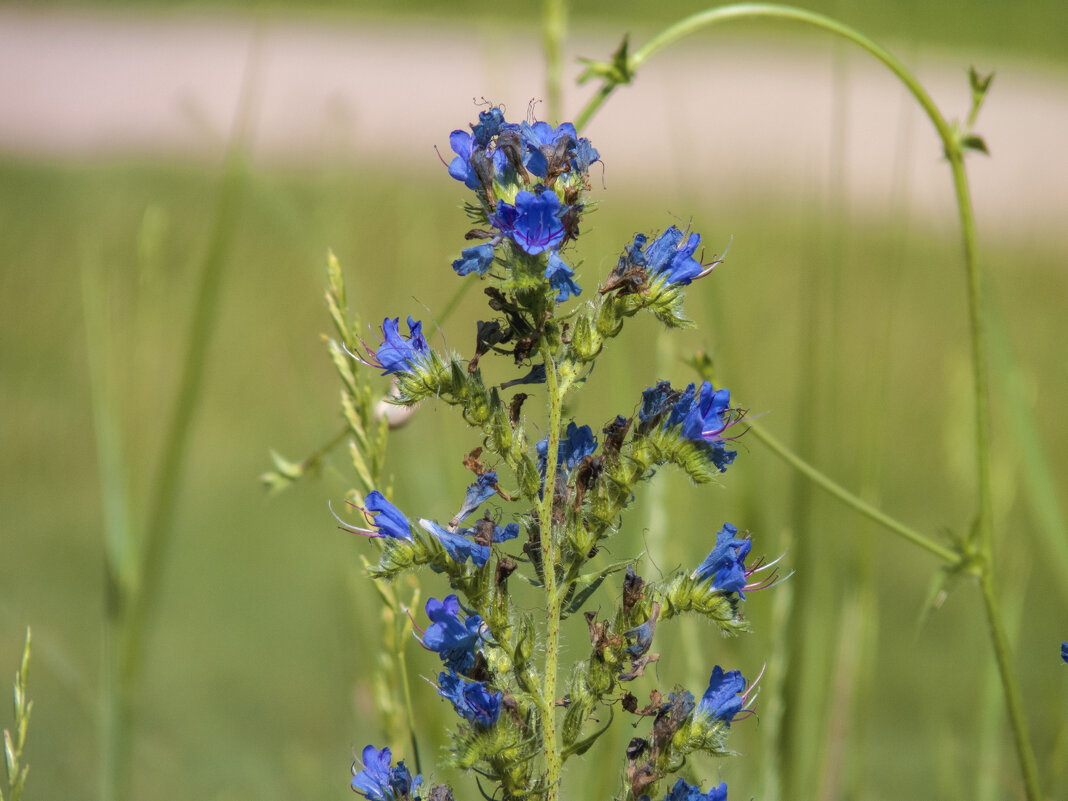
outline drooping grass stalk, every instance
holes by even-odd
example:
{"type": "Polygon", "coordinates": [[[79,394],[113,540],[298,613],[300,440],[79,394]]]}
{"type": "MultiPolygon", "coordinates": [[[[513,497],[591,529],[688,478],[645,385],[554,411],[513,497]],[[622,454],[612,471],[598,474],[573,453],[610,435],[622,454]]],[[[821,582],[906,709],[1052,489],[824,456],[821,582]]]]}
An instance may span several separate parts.
{"type": "Polygon", "coordinates": [[[543,749],[546,769],[544,790],[546,801],[555,801],[558,794],[562,757],[557,737],[555,700],[557,695],[557,676],[563,595],[558,589],[555,572],[560,549],[553,523],[553,509],[558,461],[563,399],[559,384],[557,368],[551,348],[544,340],[541,349],[546,369],[546,383],[548,399],[548,438],[543,496],[538,507],[538,518],[547,612],[545,662],[543,677],[542,710],[543,749]]]}
{"type": "Polygon", "coordinates": [[[951,565],[956,565],[961,561],[960,556],[953,550],[938,543],[927,536],[888,515],[843,487],[809,464],[788,448],[756,422],[748,422],[750,433],[760,440],[785,462],[801,473],[818,486],[858,512],[881,526],[929,552],[951,565]]]}
{"type": "MultiPolygon", "coordinates": [[[[1030,736],[1023,718],[1017,679],[1011,661],[993,581],[993,526],[991,476],[989,386],[984,317],[983,287],[976,256],[976,228],[964,163],[964,145],[961,133],[947,122],[925,89],[900,61],[861,33],[826,16],[801,9],[774,4],[744,3],[717,8],[695,14],[666,29],[628,58],[624,70],[602,70],[606,82],[576,120],[576,127],[583,127],[619,84],[626,81],[643,62],[660,50],[698,30],[715,24],[740,19],[765,18],[795,21],[819,28],[848,40],[879,60],[898,78],[922,108],[938,134],[952,174],[961,231],[967,289],[975,428],[976,513],[974,526],[964,547],[973,558],[973,571],[978,574],[984,601],[984,609],[999,671],[1021,771],[1029,801],[1037,801],[1041,794],[1030,736]]],[[[954,563],[958,556],[892,520],[894,531],[954,563]]],[[[820,485],[845,500],[850,495],[826,480],[820,485]]],[[[815,471],[795,457],[789,462],[813,478],[815,471]]],[[[852,496],[867,508],[866,514],[874,519],[872,511],[889,523],[886,516],[852,496]]],[[[968,129],[979,107],[974,102],[968,129]]]]}
{"type": "Polygon", "coordinates": [[[546,85],[547,117],[555,124],[559,124],[562,111],[563,44],[566,37],[567,19],[567,0],[543,0],[542,21],[543,48],[546,61],[546,85]]]}

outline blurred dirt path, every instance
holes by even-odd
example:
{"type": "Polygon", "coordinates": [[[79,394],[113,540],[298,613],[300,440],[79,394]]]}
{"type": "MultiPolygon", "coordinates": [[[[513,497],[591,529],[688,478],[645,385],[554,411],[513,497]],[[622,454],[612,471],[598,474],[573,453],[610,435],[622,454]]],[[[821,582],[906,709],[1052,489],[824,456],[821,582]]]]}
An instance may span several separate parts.
{"type": "MultiPolygon", "coordinates": [[[[220,160],[246,69],[254,80],[253,155],[259,162],[323,167],[352,162],[402,170],[440,169],[433,147],[448,153],[448,132],[476,117],[476,98],[505,104],[512,119],[524,117],[530,100],[543,96],[542,62],[536,36],[477,27],[404,28],[362,23],[140,13],[134,16],[94,11],[0,7],[0,154],[60,160],[147,157],[220,160]]],[[[646,64],[634,85],[620,90],[587,130],[605,159],[605,184],[616,190],[679,192],[758,198],[772,190],[818,200],[832,181],[843,187],[850,206],[879,215],[906,201],[915,220],[940,220],[954,214],[952,190],[934,133],[921,113],[880,65],[817,34],[740,39],[727,28],[692,40],[646,64]]],[[[978,126],[993,158],[972,157],[969,166],[981,229],[1016,235],[1067,237],[1068,201],[1068,71],[996,60],[974,66],[998,72],[978,126]]],[[[968,111],[967,58],[902,53],[949,117],[961,119],[968,111]]],[[[569,78],[578,74],[577,55],[607,59],[618,42],[583,37],[568,48],[569,78]]],[[[586,87],[566,91],[566,108],[574,114],[593,90],[586,87]]]]}

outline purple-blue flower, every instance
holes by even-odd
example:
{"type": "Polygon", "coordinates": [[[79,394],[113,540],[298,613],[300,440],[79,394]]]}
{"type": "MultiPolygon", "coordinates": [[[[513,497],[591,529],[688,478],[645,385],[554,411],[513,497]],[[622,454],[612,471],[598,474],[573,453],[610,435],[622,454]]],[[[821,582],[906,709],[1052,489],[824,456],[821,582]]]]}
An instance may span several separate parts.
{"type": "Polygon", "coordinates": [[[353,778],[351,782],[352,789],[371,801],[391,801],[410,798],[412,789],[422,783],[422,776],[413,777],[402,761],[395,767],[391,767],[391,750],[387,747],[380,751],[372,745],[368,745],[363,750],[360,761],[362,769],[358,772],[354,761],[352,768],[353,778]]]}
{"type": "Polygon", "coordinates": [[[727,785],[723,783],[710,789],[708,793],[703,793],[698,786],[689,785],[684,779],[679,779],[665,797],[664,801],[727,801],[727,785]]]}
{"type": "Polygon", "coordinates": [[[478,137],[488,129],[477,126],[474,134],[461,130],[455,130],[450,135],[450,146],[456,155],[447,167],[450,176],[465,183],[469,189],[477,190],[484,185],[479,174],[480,169],[484,171],[483,177],[490,181],[497,174],[503,173],[507,167],[507,159],[501,150],[495,148],[488,153],[485,146],[480,146],[478,137]]]}
{"type": "MultiPolygon", "coordinates": [[[[701,239],[700,235],[693,233],[683,242],[684,233],[675,226],[671,226],[649,245],[645,252],[646,265],[650,274],[656,276],[665,274],[669,283],[687,285],[702,273],[704,266],[692,257],[699,244],[701,239]]],[[[636,237],[635,248],[641,247],[636,237]]]]}
{"type": "Polygon", "coordinates": [[[360,360],[369,365],[381,369],[385,375],[414,369],[419,361],[431,352],[422,332],[420,322],[408,316],[409,337],[405,337],[399,333],[399,318],[385,318],[382,327],[384,341],[373,353],[368,346],[368,357],[360,360]]]}
{"type": "Polygon", "coordinates": [[[406,517],[378,491],[374,490],[365,497],[365,511],[374,517],[372,523],[378,531],[372,536],[387,537],[411,541],[410,524],[406,517]]]}
{"type": "Polygon", "coordinates": [[[525,122],[520,125],[521,138],[526,151],[523,160],[524,165],[532,174],[546,179],[551,164],[555,169],[561,169],[566,165],[583,173],[588,172],[589,166],[599,159],[599,154],[592,146],[588,139],[578,137],[576,129],[572,123],[562,123],[554,129],[551,125],[545,122],[529,123],[525,122]]]}
{"type": "Polygon", "coordinates": [[[446,551],[451,559],[457,563],[462,565],[469,557],[477,567],[483,567],[489,559],[490,551],[489,546],[477,544],[462,533],[449,531],[432,520],[424,519],[419,519],[420,526],[437,540],[446,551]]]}
{"type": "Polygon", "coordinates": [[[1068,663],[1068,642],[1062,642],[1061,647],[1061,656],[1062,660],[1068,663]]]}
{"type": "Polygon", "coordinates": [[[641,406],[639,410],[639,422],[643,425],[648,424],[657,419],[680,397],[680,393],[674,390],[668,381],[659,381],[656,385],[643,389],[641,406]]]}
{"type": "MultiPolygon", "coordinates": [[[[736,451],[726,449],[724,442],[730,439],[723,434],[742,417],[730,408],[730,394],[728,389],[715,390],[710,382],[705,381],[702,385],[696,398],[691,401],[682,420],[682,435],[694,441],[708,443],[712,448],[710,455],[711,460],[722,473],[737,455],[736,451]]],[[[683,404],[686,399],[693,397],[693,388],[691,384],[673,411],[668,423],[669,426],[678,421],[683,412],[683,404]]]]}
{"type": "Polygon", "coordinates": [[[460,678],[455,672],[451,671],[439,673],[438,683],[439,694],[451,701],[457,714],[483,728],[487,728],[495,724],[499,716],[502,697],[501,692],[491,693],[484,682],[468,682],[460,678]]]}
{"type": "Polygon", "coordinates": [[[695,714],[699,717],[721,720],[728,726],[744,705],[744,692],[747,684],[740,671],[734,670],[726,672],[718,665],[713,668],[708,687],[699,703],[695,714]]]}
{"type": "Polygon", "coordinates": [[[460,258],[453,261],[452,265],[455,272],[462,277],[474,272],[481,275],[486,273],[494,263],[494,245],[490,243],[485,243],[474,247],[464,249],[460,258]]]}
{"type": "MultiPolygon", "coordinates": [[[[559,443],[558,456],[558,465],[565,466],[568,472],[572,471],[584,457],[591,454],[596,450],[597,442],[590,427],[586,425],[579,427],[572,421],[568,425],[564,436],[559,443]]],[[[536,443],[539,471],[544,475],[547,467],[548,438],[536,443]]]]}
{"type": "Polygon", "coordinates": [[[751,550],[752,542],[747,538],[737,538],[738,529],[729,523],[725,523],[722,529],[718,532],[715,546],[698,568],[693,572],[692,577],[700,582],[711,581],[713,589],[723,591],[738,592],[743,599],[747,576],[744,560],[751,550]]]}
{"type": "Polygon", "coordinates": [[[559,292],[555,301],[560,302],[566,301],[569,297],[581,294],[581,288],[572,279],[574,272],[559,256],[556,252],[551,252],[548,258],[545,274],[551,287],[559,292]]]}
{"type": "Polygon", "coordinates": [[[471,484],[468,488],[461,508],[450,522],[450,526],[456,526],[464,520],[486,500],[496,494],[498,478],[496,472],[489,471],[478,476],[475,483],[471,484]]]}
{"type": "Polygon", "coordinates": [[[483,635],[484,622],[479,615],[462,617],[458,597],[453,593],[441,601],[433,598],[428,599],[425,608],[426,614],[432,622],[423,634],[422,643],[428,649],[437,652],[448,668],[459,673],[466,673],[475,665],[475,653],[483,635]]]}
{"type": "Polygon", "coordinates": [[[565,228],[559,216],[561,211],[560,202],[555,192],[548,190],[536,194],[522,189],[516,195],[514,205],[502,201],[498,203],[496,211],[490,218],[491,223],[503,233],[511,238],[524,251],[531,256],[559,247],[565,235],[565,228]]]}

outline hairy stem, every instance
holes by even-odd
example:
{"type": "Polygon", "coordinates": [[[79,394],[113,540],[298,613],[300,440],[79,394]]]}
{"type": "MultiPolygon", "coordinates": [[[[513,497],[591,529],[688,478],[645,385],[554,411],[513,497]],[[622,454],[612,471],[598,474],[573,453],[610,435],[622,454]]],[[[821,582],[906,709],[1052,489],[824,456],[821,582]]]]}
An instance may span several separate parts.
{"type": "Polygon", "coordinates": [[[556,364],[550,346],[543,341],[541,349],[545,364],[549,414],[545,480],[542,498],[538,508],[541,556],[542,560],[547,613],[545,664],[542,695],[543,745],[546,769],[544,790],[547,801],[556,801],[562,762],[560,749],[557,741],[555,700],[557,693],[557,675],[562,596],[557,587],[556,572],[559,548],[552,522],[562,414],[562,402],[556,364]]]}

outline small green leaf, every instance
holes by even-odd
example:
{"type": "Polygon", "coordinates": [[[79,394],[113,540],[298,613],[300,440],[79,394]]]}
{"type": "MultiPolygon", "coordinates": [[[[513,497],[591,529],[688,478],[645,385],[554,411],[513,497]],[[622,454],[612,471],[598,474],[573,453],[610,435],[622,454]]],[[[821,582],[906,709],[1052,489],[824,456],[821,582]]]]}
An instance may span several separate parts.
{"type": "Polygon", "coordinates": [[[579,59],[587,67],[576,81],[580,84],[596,78],[602,79],[610,86],[630,83],[634,75],[629,59],[629,35],[625,35],[619,47],[614,53],[610,62],[601,62],[591,59],[579,59]]]}
{"type": "Polygon", "coordinates": [[[571,597],[565,609],[562,610],[561,617],[566,618],[580,610],[587,600],[596,590],[608,575],[623,569],[634,560],[624,560],[610,565],[596,572],[588,573],[578,577],[568,588],[568,593],[571,597]]]}
{"type": "Polygon", "coordinates": [[[599,737],[605,733],[611,725],[614,717],[614,712],[612,708],[608,706],[609,715],[609,719],[605,726],[600,729],[595,731],[585,738],[576,742],[562,751],[562,758],[565,759],[573,755],[581,755],[585,753],[599,737]]]}
{"type": "Polygon", "coordinates": [[[980,152],[989,157],[989,151],[982,137],[973,134],[965,136],[960,139],[960,145],[962,149],[980,152]]]}

